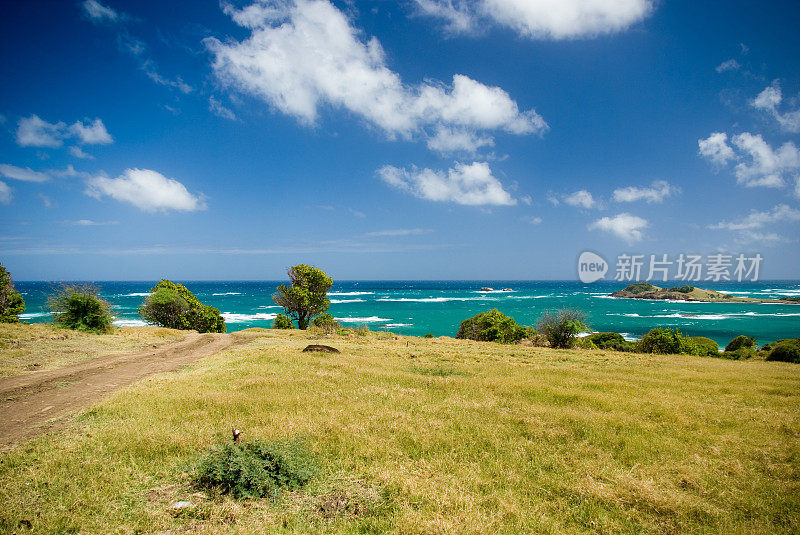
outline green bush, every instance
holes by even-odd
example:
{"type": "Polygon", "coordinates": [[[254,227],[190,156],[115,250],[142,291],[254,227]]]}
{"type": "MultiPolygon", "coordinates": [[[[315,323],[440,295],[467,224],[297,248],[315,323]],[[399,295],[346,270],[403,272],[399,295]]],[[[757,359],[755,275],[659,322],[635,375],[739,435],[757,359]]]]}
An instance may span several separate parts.
{"type": "Polygon", "coordinates": [[[15,323],[19,322],[18,315],[24,312],[25,308],[24,300],[14,287],[13,282],[7,270],[0,263],[0,323],[15,323]]]}
{"type": "Polygon", "coordinates": [[[574,343],[575,339],[578,334],[589,329],[585,322],[586,317],[584,313],[578,310],[570,309],[564,309],[554,312],[550,311],[543,314],[537,325],[537,330],[546,337],[551,347],[556,348],[570,348],[574,343]]]}
{"type": "Polygon", "coordinates": [[[253,441],[244,443],[230,443],[209,452],[200,462],[194,472],[193,481],[197,487],[214,491],[223,494],[230,494],[235,498],[276,498],[284,490],[292,491],[303,487],[316,475],[316,462],[302,442],[294,441],[289,442],[283,441],[271,442],[253,441]]]}
{"type": "Polygon", "coordinates": [[[274,319],[272,325],[272,329],[293,329],[295,328],[294,324],[291,319],[287,315],[283,314],[278,314],[274,319]]]}
{"type": "Polygon", "coordinates": [[[428,333],[424,335],[424,338],[434,338],[434,335],[432,333],[428,333]]]}
{"type": "Polygon", "coordinates": [[[286,270],[291,282],[290,286],[283,284],[276,288],[276,292],[272,297],[274,302],[283,308],[287,314],[298,322],[298,328],[305,330],[308,326],[311,318],[327,311],[330,305],[327,294],[332,285],[332,278],[316,267],[301,264],[290,268],[286,270]]]}
{"type": "Polygon", "coordinates": [[[151,290],[150,295],[139,310],[140,316],[147,321],[171,328],[187,330],[195,330],[200,333],[215,332],[225,333],[226,329],[225,321],[218,309],[201,303],[197,297],[183,285],[162,278],[151,290]],[[182,301],[186,303],[186,307],[183,306],[182,301]],[[178,309],[183,312],[177,314],[178,309]]]}
{"type": "Polygon", "coordinates": [[[754,349],[756,344],[756,339],[748,336],[741,335],[736,337],[728,343],[724,350],[726,352],[730,352],[738,350],[741,348],[750,348],[754,349]]]}
{"type": "Polygon", "coordinates": [[[683,293],[687,294],[690,293],[695,290],[695,287],[687,285],[686,286],[669,288],[668,292],[669,291],[672,292],[683,293]]]}
{"type": "Polygon", "coordinates": [[[766,358],[767,361],[775,361],[795,363],[800,363],[800,338],[796,339],[787,339],[779,340],[768,345],[769,349],[766,358]]]}
{"type": "Polygon", "coordinates": [[[494,309],[478,314],[461,322],[456,338],[463,339],[469,339],[483,341],[490,341],[502,343],[513,343],[525,338],[526,334],[525,328],[517,324],[514,319],[504,314],[497,309],[494,309]]]}
{"type": "Polygon", "coordinates": [[[311,322],[312,326],[325,332],[326,333],[332,333],[337,331],[341,328],[341,324],[329,313],[325,313],[318,316],[314,318],[311,322]]]}
{"type": "Polygon", "coordinates": [[[731,351],[726,350],[719,354],[720,357],[733,360],[740,360],[749,359],[755,357],[757,354],[756,350],[752,347],[747,347],[743,346],[731,351]]]}
{"type": "Polygon", "coordinates": [[[598,349],[620,351],[633,351],[635,348],[635,343],[625,340],[623,336],[617,333],[611,332],[602,332],[589,335],[585,339],[592,342],[598,349]]]}
{"type": "Polygon", "coordinates": [[[113,330],[113,318],[110,311],[110,304],[99,297],[97,288],[91,285],[65,285],[54,295],[49,298],[49,306],[54,315],[56,325],[65,328],[87,332],[100,333],[106,333],[113,330]]]}
{"type": "Polygon", "coordinates": [[[654,328],[644,335],[637,345],[637,351],[644,353],[665,354],[679,354],[683,351],[681,342],[683,337],[678,329],[660,328],[654,328]]]}
{"type": "Polygon", "coordinates": [[[712,339],[705,337],[685,337],[682,341],[683,346],[681,352],[687,354],[699,356],[707,356],[716,357],[720,356],[719,345],[712,339]]]}
{"type": "Polygon", "coordinates": [[[636,294],[644,293],[658,290],[658,288],[652,284],[644,282],[634,283],[628,285],[624,290],[631,293],[636,294]]]}

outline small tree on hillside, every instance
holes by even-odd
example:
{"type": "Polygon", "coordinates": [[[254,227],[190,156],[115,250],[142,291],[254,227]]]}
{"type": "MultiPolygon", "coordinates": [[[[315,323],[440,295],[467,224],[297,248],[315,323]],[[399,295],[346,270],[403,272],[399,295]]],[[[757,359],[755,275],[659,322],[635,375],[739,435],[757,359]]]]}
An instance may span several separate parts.
{"type": "Polygon", "coordinates": [[[18,315],[25,311],[25,304],[23,298],[15,289],[10,275],[6,269],[0,263],[0,323],[15,323],[19,322],[18,315]]]}
{"type": "Polygon", "coordinates": [[[99,292],[97,288],[91,285],[65,285],[56,294],[49,299],[49,306],[55,317],[55,322],[57,326],[75,330],[97,333],[106,333],[113,330],[113,318],[110,311],[110,304],[99,296],[99,292]]]}
{"type": "Polygon", "coordinates": [[[580,332],[589,330],[585,322],[586,317],[584,313],[578,310],[570,309],[563,309],[556,312],[545,312],[540,319],[537,327],[538,331],[546,337],[553,348],[567,348],[572,347],[576,337],[580,332]]]}
{"type": "Polygon", "coordinates": [[[184,316],[190,309],[188,302],[173,288],[160,288],[148,296],[139,310],[139,314],[145,321],[159,325],[168,328],[179,329],[184,328],[184,316]]]}
{"type": "Polygon", "coordinates": [[[277,287],[277,292],[272,296],[275,303],[283,308],[289,316],[296,320],[300,329],[306,329],[314,316],[326,312],[330,305],[327,294],[332,285],[332,278],[316,267],[301,264],[288,269],[287,273],[291,282],[291,287],[284,284],[277,287]]]}

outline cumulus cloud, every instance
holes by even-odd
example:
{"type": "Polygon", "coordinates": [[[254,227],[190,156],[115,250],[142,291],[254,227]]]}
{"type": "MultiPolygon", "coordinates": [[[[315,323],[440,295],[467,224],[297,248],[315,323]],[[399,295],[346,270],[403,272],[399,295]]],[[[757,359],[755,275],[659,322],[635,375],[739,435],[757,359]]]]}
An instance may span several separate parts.
{"type": "Polygon", "coordinates": [[[800,168],[800,150],[791,142],[787,142],[778,148],[774,149],[760,136],[745,132],[731,138],[732,146],[727,143],[727,135],[723,133],[715,133],[705,140],[699,140],[700,154],[713,163],[723,165],[732,160],[738,161],[734,169],[734,173],[738,183],[748,187],[783,187],[788,179],[795,176],[800,168]]]}
{"type": "Polygon", "coordinates": [[[631,186],[614,190],[613,195],[615,201],[620,202],[634,202],[643,200],[649,203],[661,203],[668,197],[678,192],[679,189],[665,181],[655,181],[648,187],[641,187],[631,186]]]}
{"type": "Polygon", "coordinates": [[[104,196],[108,196],[122,202],[127,202],[146,212],[167,211],[173,210],[180,211],[191,211],[202,210],[206,208],[204,201],[198,196],[190,193],[184,185],[176,180],[164,176],[156,171],[144,169],[126,169],[122,175],[116,178],[111,178],[100,176],[89,179],[86,194],[99,199],[104,196]]]}
{"type": "Polygon", "coordinates": [[[16,133],[17,143],[21,146],[43,147],[56,148],[62,146],[64,139],[74,139],[81,144],[112,144],[113,139],[106,129],[101,119],[97,118],[91,122],[87,119],[85,123],[78,121],[68,126],[65,122],[50,123],[33,114],[29,117],[20,119],[16,133]]]}
{"type": "Polygon", "coordinates": [[[590,209],[596,206],[597,202],[593,197],[591,193],[586,190],[580,190],[573,193],[565,195],[562,198],[565,203],[572,206],[585,208],[586,209],[590,209]]]}
{"type": "Polygon", "coordinates": [[[769,224],[776,223],[800,221],[800,210],[795,209],[785,204],[778,204],[772,210],[760,211],[753,210],[745,217],[739,221],[731,222],[723,221],[709,226],[710,229],[745,230],[759,229],[769,224]]]}
{"type": "Polygon", "coordinates": [[[487,21],[510,28],[523,37],[534,39],[572,39],[618,32],[647,17],[653,9],[653,2],[648,0],[478,0],[414,0],[421,13],[445,20],[449,31],[469,31],[482,25],[487,21]]]}
{"type": "Polygon", "coordinates": [[[628,213],[622,213],[612,217],[604,217],[592,223],[588,227],[589,230],[602,230],[613,234],[629,243],[640,241],[643,237],[643,229],[648,227],[648,221],[642,218],[628,213]]]}
{"type": "Polygon", "coordinates": [[[114,23],[120,21],[123,17],[120,13],[109,7],[102,4],[96,0],[86,0],[80,4],[85,14],[94,23],[102,24],[107,23],[114,23]]]}
{"type": "Polygon", "coordinates": [[[33,170],[28,167],[24,168],[6,164],[0,164],[0,175],[12,179],[29,182],[44,182],[49,180],[50,176],[44,173],[38,172],[33,170]]]}
{"type": "Polygon", "coordinates": [[[517,202],[503,187],[499,180],[493,176],[489,164],[485,162],[475,162],[471,164],[456,163],[454,167],[447,171],[413,168],[406,170],[387,165],[377,171],[378,176],[389,185],[423,199],[440,202],[454,202],[458,204],[473,206],[490,205],[504,206],[513,205],[517,202]]]}
{"type": "Polygon", "coordinates": [[[783,100],[782,91],[777,79],[772,85],[764,89],[756,98],[751,101],[752,106],[769,114],[776,120],[784,131],[795,133],[800,132],[800,109],[790,110],[782,113],[778,108],[783,100]]]}
{"type": "Polygon", "coordinates": [[[262,99],[278,110],[294,117],[304,124],[315,124],[324,105],[345,110],[383,131],[390,138],[401,137],[408,139],[418,136],[429,137],[434,150],[469,150],[490,144],[490,138],[476,134],[482,130],[501,130],[515,134],[543,133],[548,125],[534,110],[522,111],[503,89],[484,85],[464,75],[454,74],[451,84],[429,81],[415,85],[405,84],[397,73],[387,66],[384,52],[378,40],[373,37],[365,41],[343,13],[326,0],[262,1],[239,11],[227,5],[223,9],[238,23],[252,30],[250,37],[242,41],[229,40],[224,43],[212,37],[204,41],[213,56],[212,68],[219,80],[227,86],[262,99]]]}
{"type": "Polygon", "coordinates": [[[741,64],[735,59],[730,59],[723,62],[714,69],[719,73],[720,73],[738,70],[741,68],[741,64]]]}
{"type": "Polygon", "coordinates": [[[13,197],[12,190],[5,182],[0,181],[0,204],[6,204],[6,205],[10,203],[13,197]]]}

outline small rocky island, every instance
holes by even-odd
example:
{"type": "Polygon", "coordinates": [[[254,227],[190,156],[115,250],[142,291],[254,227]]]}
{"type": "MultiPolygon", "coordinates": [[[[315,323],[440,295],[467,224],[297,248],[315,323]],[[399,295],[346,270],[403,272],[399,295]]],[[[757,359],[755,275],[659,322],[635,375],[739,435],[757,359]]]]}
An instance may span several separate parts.
{"type": "Polygon", "coordinates": [[[634,283],[629,285],[624,289],[611,293],[610,297],[632,299],[661,300],[692,301],[699,302],[737,302],[783,304],[800,304],[800,297],[782,297],[778,299],[764,299],[740,297],[711,290],[700,289],[693,286],[686,286],[666,288],[662,288],[649,283],[634,283]]]}

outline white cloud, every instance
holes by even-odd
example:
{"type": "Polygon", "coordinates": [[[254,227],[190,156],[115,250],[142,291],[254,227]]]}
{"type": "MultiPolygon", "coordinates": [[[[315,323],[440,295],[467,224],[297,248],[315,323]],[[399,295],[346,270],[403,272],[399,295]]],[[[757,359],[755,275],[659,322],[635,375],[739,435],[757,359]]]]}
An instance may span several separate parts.
{"type": "Polygon", "coordinates": [[[42,202],[45,208],[49,209],[55,205],[51,198],[42,193],[39,193],[38,196],[42,202]]]}
{"type": "Polygon", "coordinates": [[[533,39],[573,39],[617,32],[625,29],[649,15],[653,8],[653,2],[649,0],[481,0],[474,1],[459,0],[415,0],[420,12],[446,20],[450,31],[469,31],[490,21],[512,29],[522,36],[533,39]]]}
{"type": "Polygon", "coordinates": [[[732,160],[739,160],[734,169],[738,183],[748,187],[784,187],[787,180],[795,177],[800,169],[800,150],[791,142],[787,142],[775,150],[760,136],[745,132],[735,136],[731,140],[733,147],[727,143],[727,135],[723,133],[715,133],[705,140],[699,140],[700,154],[715,164],[723,165],[732,160]]]}
{"type": "Polygon", "coordinates": [[[464,205],[476,206],[487,205],[513,205],[517,202],[503,187],[499,180],[493,176],[487,162],[475,162],[469,165],[458,163],[446,172],[438,170],[424,169],[413,167],[409,170],[401,169],[387,165],[376,171],[382,180],[393,187],[410,193],[422,199],[440,202],[453,202],[464,205]]]}
{"type": "Polygon", "coordinates": [[[641,187],[631,186],[614,190],[613,195],[615,201],[620,202],[634,202],[644,200],[648,203],[661,203],[666,198],[679,191],[677,187],[671,185],[665,181],[655,181],[648,187],[641,187]]]}
{"type": "Polygon", "coordinates": [[[647,228],[649,224],[645,219],[626,213],[622,213],[612,217],[604,217],[592,223],[588,227],[589,230],[601,230],[609,232],[630,243],[642,240],[643,236],[642,229],[647,228]]]}
{"type": "Polygon", "coordinates": [[[709,160],[713,163],[719,165],[723,165],[730,160],[735,158],[735,154],[732,148],[727,144],[727,133],[716,132],[711,134],[707,139],[698,140],[699,152],[702,156],[709,160]]]}
{"type": "Polygon", "coordinates": [[[222,118],[232,120],[236,120],[236,116],[233,111],[223,105],[212,96],[209,99],[209,110],[216,115],[222,118]]]}
{"type": "Polygon", "coordinates": [[[369,232],[364,235],[367,237],[390,237],[403,236],[422,235],[431,233],[433,230],[418,228],[414,228],[412,229],[392,229],[369,232]]]}
{"type": "Polygon", "coordinates": [[[84,11],[91,21],[95,23],[113,23],[121,20],[122,16],[113,9],[102,4],[96,0],[85,0],[81,5],[84,11]]]}
{"type": "Polygon", "coordinates": [[[723,62],[714,69],[719,73],[720,73],[738,70],[741,68],[741,64],[736,60],[734,59],[730,59],[723,62]]]}
{"type": "Polygon", "coordinates": [[[585,190],[580,190],[573,193],[562,196],[564,202],[569,205],[577,207],[581,207],[586,209],[590,209],[596,206],[596,202],[591,193],[585,190]]]}
{"type": "Polygon", "coordinates": [[[69,127],[69,133],[76,138],[80,143],[87,144],[109,144],[113,143],[113,139],[106,129],[101,119],[97,118],[92,122],[85,124],[79,121],[76,122],[69,127]]]}
{"type": "Polygon", "coordinates": [[[120,224],[116,221],[98,222],[93,220],[87,219],[80,219],[82,220],[70,221],[65,222],[70,225],[77,226],[107,226],[120,224]]]}
{"type": "Polygon", "coordinates": [[[176,210],[181,211],[193,211],[205,209],[206,205],[201,198],[190,193],[184,185],[155,171],[144,169],[126,169],[122,175],[116,178],[110,178],[101,176],[92,178],[88,182],[87,194],[99,199],[103,196],[109,196],[119,201],[130,203],[142,210],[148,212],[176,210]]]}
{"type": "Polygon", "coordinates": [[[77,158],[82,159],[93,159],[93,156],[83,151],[80,147],[76,146],[71,146],[69,149],[71,155],[77,158]]]}
{"type": "Polygon", "coordinates": [[[41,119],[36,115],[32,115],[31,117],[19,119],[16,135],[17,143],[21,146],[48,147],[53,148],[61,146],[66,124],[62,122],[54,123],[49,123],[41,119]]]}
{"type": "Polygon", "coordinates": [[[12,193],[12,189],[4,182],[0,181],[0,204],[9,204],[13,197],[12,193]]]}
{"type": "Polygon", "coordinates": [[[306,124],[315,124],[323,106],[343,109],[379,128],[391,138],[398,136],[408,139],[421,135],[432,135],[431,145],[441,148],[485,146],[489,138],[475,136],[477,130],[502,130],[515,134],[543,133],[547,128],[545,121],[533,110],[522,111],[503,89],[484,85],[466,76],[455,74],[451,85],[430,80],[418,85],[404,85],[399,75],[387,66],[384,52],[378,40],[374,37],[365,42],[344,14],[326,0],[305,0],[270,2],[264,0],[239,12],[227,5],[223,8],[236,21],[252,30],[251,36],[243,41],[208,39],[204,41],[214,58],[212,66],[217,77],[228,86],[260,98],[279,110],[306,124]]]}
{"type": "Polygon", "coordinates": [[[443,125],[439,125],[432,136],[428,138],[427,145],[429,149],[445,154],[455,152],[465,152],[473,154],[481,147],[494,145],[494,139],[490,136],[479,136],[474,132],[462,129],[448,127],[443,125]]]}
{"type": "Polygon", "coordinates": [[[34,171],[28,167],[24,168],[6,164],[0,164],[0,175],[12,179],[29,182],[44,182],[49,180],[50,176],[44,173],[34,171]]]}
{"type": "Polygon", "coordinates": [[[542,222],[542,218],[537,216],[534,216],[526,218],[524,220],[531,224],[536,225],[540,224],[542,222]]]}
{"type": "Polygon", "coordinates": [[[775,233],[765,233],[746,230],[738,233],[734,241],[741,244],[752,243],[757,243],[760,245],[770,246],[775,244],[790,241],[775,233]]]}
{"type": "Polygon", "coordinates": [[[752,210],[748,215],[738,222],[727,222],[723,221],[709,226],[710,229],[747,230],[758,229],[772,223],[778,223],[800,221],[800,211],[784,204],[779,204],[771,210],[765,211],[760,211],[752,210]]]}
{"type": "Polygon", "coordinates": [[[778,108],[783,99],[781,89],[777,79],[772,85],[764,89],[756,98],[751,101],[751,105],[755,108],[766,112],[772,116],[780,125],[783,130],[788,132],[795,133],[800,132],[800,109],[790,110],[782,114],[778,108]]]}

